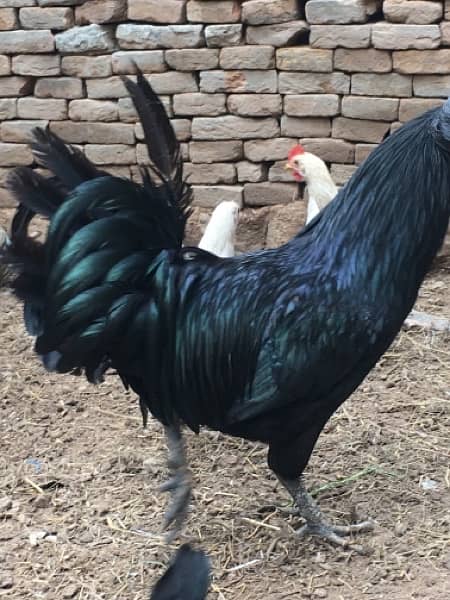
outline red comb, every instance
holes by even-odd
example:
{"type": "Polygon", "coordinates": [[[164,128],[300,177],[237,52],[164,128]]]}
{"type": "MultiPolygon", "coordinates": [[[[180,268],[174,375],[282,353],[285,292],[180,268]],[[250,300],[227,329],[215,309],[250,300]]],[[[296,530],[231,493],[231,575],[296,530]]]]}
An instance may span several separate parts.
{"type": "Polygon", "coordinates": [[[299,144],[297,144],[290,150],[288,156],[288,160],[290,160],[296,155],[305,153],[305,151],[304,147],[299,144]]]}

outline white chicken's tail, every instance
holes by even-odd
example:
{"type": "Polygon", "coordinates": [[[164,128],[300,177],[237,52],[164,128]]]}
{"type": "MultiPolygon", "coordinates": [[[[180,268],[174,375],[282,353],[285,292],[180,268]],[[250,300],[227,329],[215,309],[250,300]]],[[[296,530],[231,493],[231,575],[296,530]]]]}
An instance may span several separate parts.
{"type": "Polygon", "coordinates": [[[223,258],[233,257],[235,254],[235,234],[239,218],[239,207],[237,203],[233,201],[223,201],[214,209],[198,247],[223,258]]]}

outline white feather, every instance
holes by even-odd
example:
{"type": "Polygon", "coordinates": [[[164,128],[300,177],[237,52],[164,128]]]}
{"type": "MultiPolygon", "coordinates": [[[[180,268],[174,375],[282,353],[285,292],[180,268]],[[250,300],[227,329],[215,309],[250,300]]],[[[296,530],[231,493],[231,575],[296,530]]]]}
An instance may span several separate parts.
{"type": "Polygon", "coordinates": [[[235,255],[235,234],[239,218],[239,205],[233,201],[223,201],[214,209],[198,247],[223,258],[232,257],[235,255]]]}
{"type": "Polygon", "coordinates": [[[307,213],[307,223],[319,213],[337,194],[338,190],[332,179],[327,167],[323,160],[311,153],[306,152],[295,156],[298,162],[307,187],[309,199],[307,213]]]}

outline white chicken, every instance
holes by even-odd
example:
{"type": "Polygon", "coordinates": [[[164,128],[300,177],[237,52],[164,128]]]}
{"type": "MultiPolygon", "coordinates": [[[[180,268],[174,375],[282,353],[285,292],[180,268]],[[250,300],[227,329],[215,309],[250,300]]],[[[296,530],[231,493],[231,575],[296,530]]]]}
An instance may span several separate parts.
{"type": "Polygon", "coordinates": [[[237,203],[233,201],[223,201],[214,209],[203,235],[198,246],[200,248],[223,258],[232,257],[235,255],[235,234],[239,218],[239,207],[237,203]]]}
{"type": "Polygon", "coordinates": [[[289,151],[286,168],[292,169],[294,179],[299,182],[306,182],[308,193],[308,203],[306,224],[310,221],[334,198],[338,191],[336,186],[333,181],[326,165],[322,159],[315,155],[306,151],[299,143],[289,151]]]}

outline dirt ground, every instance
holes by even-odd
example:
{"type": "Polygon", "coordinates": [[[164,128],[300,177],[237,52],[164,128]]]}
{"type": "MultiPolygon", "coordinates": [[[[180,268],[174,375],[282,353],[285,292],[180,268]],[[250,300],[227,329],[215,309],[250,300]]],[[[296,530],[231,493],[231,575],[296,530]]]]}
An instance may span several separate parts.
{"type": "MultiPolygon", "coordinates": [[[[265,447],[207,432],[186,435],[194,479],[194,500],[184,539],[197,541],[211,556],[214,576],[210,598],[215,600],[309,598],[337,600],[443,600],[450,596],[450,472],[449,449],[450,357],[449,335],[404,330],[372,374],[335,415],[320,438],[306,473],[309,486],[315,491],[323,511],[333,520],[342,521],[369,516],[376,521],[375,533],[358,537],[371,553],[367,556],[335,549],[314,539],[298,539],[295,534],[299,519],[285,516],[275,505],[289,505],[289,499],[267,467],[265,447]]],[[[13,599],[139,600],[147,597],[151,584],[161,572],[180,540],[167,547],[159,531],[166,499],[157,489],[166,478],[164,442],[160,425],[152,421],[144,432],[136,402],[113,375],[98,388],[72,376],[53,376],[45,372],[31,351],[31,339],[25,335],[19,306],[4,289],[0,294],[0,596],[13,599]]],[[[450,318],[450,258],[426,279],[417,307],[450,318]]]]}

